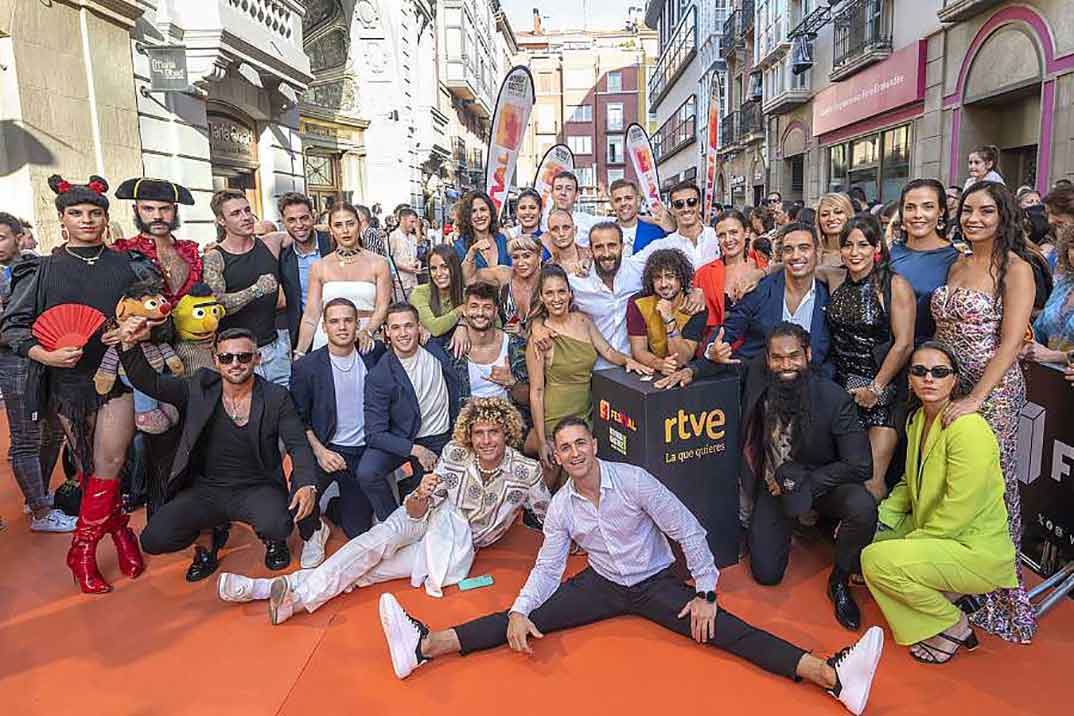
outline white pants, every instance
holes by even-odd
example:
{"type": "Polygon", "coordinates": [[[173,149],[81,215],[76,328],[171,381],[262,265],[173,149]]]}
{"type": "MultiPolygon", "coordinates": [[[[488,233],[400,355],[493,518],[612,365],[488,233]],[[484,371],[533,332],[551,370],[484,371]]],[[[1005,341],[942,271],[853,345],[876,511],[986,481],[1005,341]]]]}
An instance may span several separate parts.
{"type": "Polygon", "coordinates": [[[385,521],[375,525],[367,531],[349,541],[315,569],[301,570],[288,576],[292,589],[304,608],[311,613],[341,593],[357,586],[361,587],[389,580],[411,577],[427,524],[425,520],[412,520],[401,505],[385,521]]]}

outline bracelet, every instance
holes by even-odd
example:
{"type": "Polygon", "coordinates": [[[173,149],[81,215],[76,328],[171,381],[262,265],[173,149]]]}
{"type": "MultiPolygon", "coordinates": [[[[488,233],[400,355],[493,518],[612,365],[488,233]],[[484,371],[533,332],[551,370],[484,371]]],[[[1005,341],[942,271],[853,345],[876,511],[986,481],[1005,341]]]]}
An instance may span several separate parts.
{"type": "Polygon", "coordinates": [[[676,330],[666,331],[666,338],[671,339],[669,338],[674,338],[679,336],[679,332],[676,328],[676,330]]]}

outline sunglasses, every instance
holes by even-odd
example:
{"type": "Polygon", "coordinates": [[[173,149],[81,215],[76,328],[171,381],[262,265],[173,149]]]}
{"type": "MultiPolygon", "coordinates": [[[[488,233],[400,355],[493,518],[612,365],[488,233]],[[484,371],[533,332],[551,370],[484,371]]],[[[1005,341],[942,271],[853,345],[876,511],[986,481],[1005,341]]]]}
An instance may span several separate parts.
{"type": "Polygon", "coordinates": [[[248,364],[253,360],[255,353],[251,352],[244,352],[240,353],[220,353],[216,356],[220,364],[225,365],[230,365],[233,361],[237,359],[239,363],[244,365],[248,364]]]}
{"type": "Polygon", "coordinates": [[[770,204],[768,205],[781,203],[782,199],[771,198],[767,199],[765,203],[770,204]]]}
{"type": "Polygon", "coordinates": [[[927,375],[931,375],[935,379],[942,379],[955,374],[955,370],[948,366],[937,366],[930,368],[919,364],[915,364],[909,369],[909,373],[913,376],[921,379],[927,375]]]}
{"type": "Polygon", "coordinates": [[[695,196],[687,199],[673,200],[672,205],[675,209],[680,210],[686,207],[694,208],[698,205],[699,201],[695,196]]]}

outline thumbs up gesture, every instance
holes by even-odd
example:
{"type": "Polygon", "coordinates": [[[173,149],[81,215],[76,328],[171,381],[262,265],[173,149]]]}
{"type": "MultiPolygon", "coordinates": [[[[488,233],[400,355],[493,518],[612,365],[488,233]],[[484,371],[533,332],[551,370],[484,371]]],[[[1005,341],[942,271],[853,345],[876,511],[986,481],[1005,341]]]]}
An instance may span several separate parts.
{"type": "Polygon", "coordinates": [[[706,349],[705,356],[710,361],[721,364],[735,364],[740,363],[740,360],[733,358],[732,355],[733,351],[730,343],[724,341],[724,328],[721,327],[713,340],[706,349]]]}

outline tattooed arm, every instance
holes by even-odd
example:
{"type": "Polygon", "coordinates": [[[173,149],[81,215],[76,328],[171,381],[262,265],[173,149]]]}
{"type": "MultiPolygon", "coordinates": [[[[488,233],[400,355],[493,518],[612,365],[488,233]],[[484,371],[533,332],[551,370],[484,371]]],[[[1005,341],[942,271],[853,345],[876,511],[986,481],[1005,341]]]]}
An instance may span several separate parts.
{"type": "Polygon", "coordinates": [[[270,274],[262,275],[253,285],[232,293],[227,293],[226,282],[224,278],[224,262],[223,255],[218,251],[208,251],[205,255],[203,261],[203,279],[213,292],[218,301],[222,304],[227,314],[231,315],[239,311],[253,301],[277,290],[277,280],[270,274]]]}

